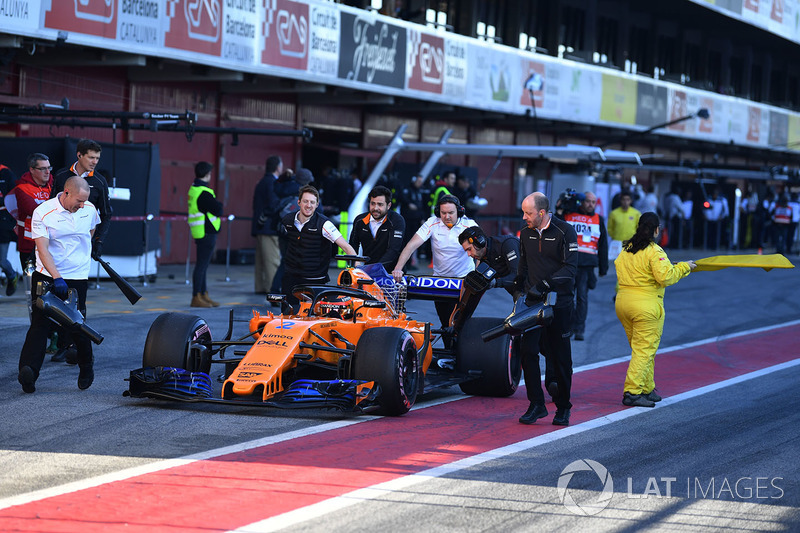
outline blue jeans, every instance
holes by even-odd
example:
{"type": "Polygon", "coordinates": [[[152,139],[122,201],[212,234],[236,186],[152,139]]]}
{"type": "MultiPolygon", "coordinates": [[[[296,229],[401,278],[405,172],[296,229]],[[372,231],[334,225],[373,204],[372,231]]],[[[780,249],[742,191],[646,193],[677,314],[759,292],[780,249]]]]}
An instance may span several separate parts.
{"type": "Polygon", "coordinates": [[[8,280],[12,279],[17,275],[7,258],[7,253],[9,248],[10,242],[5,242],[0,244],[0,268],[3,272],[8,280]]]}

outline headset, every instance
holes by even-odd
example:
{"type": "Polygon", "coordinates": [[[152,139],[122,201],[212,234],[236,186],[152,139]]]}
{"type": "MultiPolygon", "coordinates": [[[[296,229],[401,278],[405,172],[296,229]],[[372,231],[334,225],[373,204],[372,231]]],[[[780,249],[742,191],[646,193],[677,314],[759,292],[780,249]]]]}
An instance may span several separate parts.
{"type": "Polygon", "coordinates": [[[462,231],[458,238],[460,243],[468,242],[476,248],[481,249],[486,248],[487,244],[487,238],[483,231],[478,226],[471,226],[462,231]]]}
{"type": "Polygon", "coordinates": [[[445,203],[451,203],[456,206],[457,216],[459,218],[465,217],[465,209],[460,203],[460,202],[456,196],[449,194],[445,194],[439,198],[437,204],[434,208],[434,215],[438,218],[440,218],[440,206],[445,203]]]}

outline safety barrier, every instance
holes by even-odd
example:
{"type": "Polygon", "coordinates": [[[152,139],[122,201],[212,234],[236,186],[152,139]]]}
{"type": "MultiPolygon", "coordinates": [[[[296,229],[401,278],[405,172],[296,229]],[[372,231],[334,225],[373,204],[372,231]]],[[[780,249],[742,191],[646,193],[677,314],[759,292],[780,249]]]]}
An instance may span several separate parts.
{"type": "MultiPolygon", "coordinates": [[[[188,238],[186,259],[185,276],[185,285],[191,285],[191,269],[192,237],[188,225],[188,215],[177,215],[173,214],[159,215],[149,214],[138,216],[112,216],[111,223],[122,222],[141,222],[144,226],[144,274],[142,277],[142,286],[148,286],[147,276],[148,266],[149,238],[149,225],[153,222],[165,222],[169,224],[173,222],[181,222],[185,227],[188,238]]],[[[231,214],[220,219],[227,222],[226,235],[227,233],[226,252],[225,282],[231,282],[230,271],[231,245],[231,230],[232,222],[238,218],[235,215],[231,214]]],[[[100,266],[98,262],[96,278],[95,288],[100,288],[99,280],[100,278],[100,266]]],[[[239,220],[245,220],[248,218],[244,217],[239,220]]]]}

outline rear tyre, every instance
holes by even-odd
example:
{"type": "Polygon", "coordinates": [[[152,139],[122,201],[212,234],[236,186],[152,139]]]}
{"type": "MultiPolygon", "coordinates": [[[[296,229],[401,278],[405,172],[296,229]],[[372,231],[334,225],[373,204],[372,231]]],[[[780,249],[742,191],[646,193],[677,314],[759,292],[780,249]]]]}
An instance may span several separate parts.
{"type": "Polygon", "coordinates": [[[200,345],[208,348],[212,339],[207,323],[199,316],[180,313],[166,313],[157,317],[150,328],[145,342],[142,361],[144,367],[157,367],[161,366],[181,368],[192,372],[199,371],[209,373],[211,364],[210,357],[204,355],[208,350],[194,350],[201,355],[197,357],[192,356],[191,345],[200,345]]]}
{"type": "Polygon", "coordinates": [[[458,335],[456,349],[457,357],[456,370],[460,373],[467,374],[478,371],[481,375],[477,379],[460,384],[460,388],[465,394],[496,397],[509,397],[516,391],[521,377],[521,357],[518,347],[507,334],[487,342],[482,341],[481,333],[502,324],[503,319],[478,317],[470,319],[466,322],[458,335]]]}
{"type": "Polygon", "coordinates": [[[389,327],[368,328],[362,335],[354,352],[354,379],[374,381],[380,386],[381,391],[377,399],[380,413],[392,416],[397,416],[408,412],[415,402],[419,388],[420,372],[417,356],[417,347],[411,334],[404,329],[389,327]]]}

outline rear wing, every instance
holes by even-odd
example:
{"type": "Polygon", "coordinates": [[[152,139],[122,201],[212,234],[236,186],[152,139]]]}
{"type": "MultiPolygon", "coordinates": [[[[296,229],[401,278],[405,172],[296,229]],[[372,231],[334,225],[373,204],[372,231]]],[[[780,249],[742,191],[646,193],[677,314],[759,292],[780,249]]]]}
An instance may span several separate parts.
{"type": "MultiPolygon", "coordinates": [[[[455,277],[421,276],[404,275],[401,283],[407,285],[407,298],[425,300],[459,300],[464,279],[455,277]]],[[[372,278],[379,287],[392,287],[398,283],[385,269],[382,264],[370,264],[359,267],[372,278]]]]}

